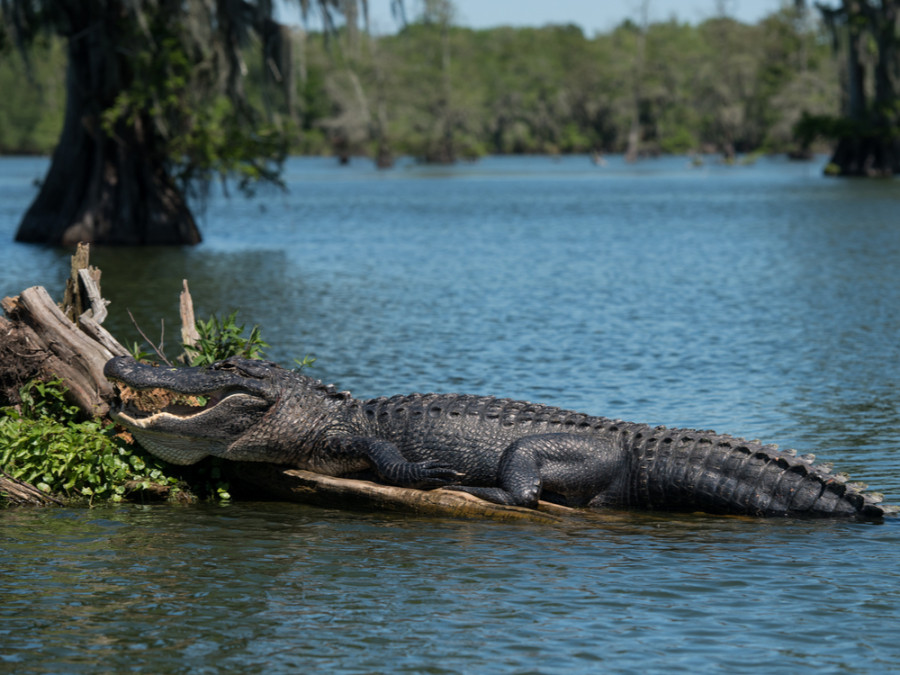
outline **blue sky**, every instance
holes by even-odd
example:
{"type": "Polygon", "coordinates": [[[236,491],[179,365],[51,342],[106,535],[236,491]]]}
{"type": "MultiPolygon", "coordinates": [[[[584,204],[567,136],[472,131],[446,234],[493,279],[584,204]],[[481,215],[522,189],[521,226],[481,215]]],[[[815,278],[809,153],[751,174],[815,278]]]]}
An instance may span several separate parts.
{"type": "MultiPolygon", "coordinates": [[[[453,0],[457,10],[457,24],[473,28],[484,28],[502,25],[525,26],[541,26],[547,24],[575,23],[581,26],[587,36],[592,36],[596,31],[607,32],[627,18],[638,18],[641,2],[637,0],[453,0]]],[[[650,21],[662,21],[674,17],[681,21],[695,23],[716,15],[718,6],[725,5],[728,15],[747,23],[753,23],[782,7],[783,0],[650,0],[650,21]]],[[[390,13],[390,0],[369,0],[370,14],[374,31],[383,33],[395,31],[396,25],[390,13]]],[[[416,0],[406,0],[407,9],[414,11],[417,4],[416,0]]]]}
{"type": "MultiPolygon", "coordinates": [[[[598,31],[607,32],[629,17],[638,19],[641,2],[635,0],[454,0],[458,11],[458,23],[475,28],[481,28],[499,25],[540,26],[549,23],[575,23],[581,26],[589,36],[598,31]]],[[[650,0],[649,11],[651,21],[660,21],[675,17],[681,21],[698,22],[717,14],[717,6],[724,5],[729,15],[743,21],[753,23],[780,8],[782,0],[727,0],[723,3],[715,0],[650,0]]],[[[370,7],[374,8],[379,0],[370,0],[370,7]]]]}

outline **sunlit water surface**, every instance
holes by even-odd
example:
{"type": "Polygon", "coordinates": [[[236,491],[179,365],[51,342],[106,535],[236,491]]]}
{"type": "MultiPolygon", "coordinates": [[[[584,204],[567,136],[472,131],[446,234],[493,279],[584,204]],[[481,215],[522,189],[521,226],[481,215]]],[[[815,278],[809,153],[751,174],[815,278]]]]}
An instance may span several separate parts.
{"type": "MultiPolygon", "coordinates": [[[[287,165],[287,192],[262,191],[254,198],[211,196],[201,224],[206,241],[195,249],[94,250],[112,313],[106,324],[123,342],[140,339],[126,309],[148,334],[175,348],[181,278],[189,279],[199,317],[239,310],[239,321],[261,325],[272,358],[288,365],[309,352],[319,358],[313,372],[361,396],[429,390],[500,394],[641,422],[711,428],[813,452],[900,504],[900,392],[900,182],[836,181],[821,177],[822,165],[766,160],[748,167],[690,166],[681,158],[595,167],[584,157],[563,158],[500,158],[440,169],[407,164],[382,174],[362,162],[341,169],[329,160],[294,159],[287,165]]],[[[314,672],[367,673],[778,672],[865,673],[898,671],[900,524],[769,521],[649,514],[601,514],[561,526],[511,525],[332,511],[296,505],[255,504],[23,510],[0,513],[0,672],[314,672]]],[[[0,295],[40,283],[59,296],[70,252],[12,244],[15,228],[47,164],[42,159],[4,159],[0,165],[0,295]]]]}

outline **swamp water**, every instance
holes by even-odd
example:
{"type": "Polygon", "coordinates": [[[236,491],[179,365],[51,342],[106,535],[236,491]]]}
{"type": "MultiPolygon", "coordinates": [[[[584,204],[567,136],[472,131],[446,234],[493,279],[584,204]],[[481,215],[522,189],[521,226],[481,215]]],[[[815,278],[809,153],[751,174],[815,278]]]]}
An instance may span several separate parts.
{"type": "MultiPolygon", "coordinates": [[[[195,249],[94,250],[111,313],[106,325],[122,342],[140,339],[125,310],[154,338],[164,317],[166,342],[177,340],[177,300],[182,277],[189,279],[199,318],[239,310],[238,320],[261,326],[272,358],[288,366],[308,352],[319,358],[312,373],[362,396],[430,390],[505,395],[648,423],[707,428],[811,451],[900,504],[900,181],[836,181],[821,177],[821,165],[766,160],[749,167],[690,167],[680,158],[594,167],[584,156],[561,159],[499,157],[444,169],[407,164],[382,174],[362,162],[340,169],[331,160],[295,159],[286,165],[287,192],[261,191],[255,198],[211,196],[201,225],[207,241],[195,249]]],[[[661,514],[596,514],[559,527],[333,511],[297,505],[251,503],[181,507],[162,505],[0,512],[0,673],[124,672],[549,673],[610,672],[899,672],[900,519],[878,524],[743,519],[661,514]]],[[[46,159],[0,159],[0,294],[9,295],[36,283],[59,295],[70,252],[12,244],[16,225],[46,167],[46,159]]]]}

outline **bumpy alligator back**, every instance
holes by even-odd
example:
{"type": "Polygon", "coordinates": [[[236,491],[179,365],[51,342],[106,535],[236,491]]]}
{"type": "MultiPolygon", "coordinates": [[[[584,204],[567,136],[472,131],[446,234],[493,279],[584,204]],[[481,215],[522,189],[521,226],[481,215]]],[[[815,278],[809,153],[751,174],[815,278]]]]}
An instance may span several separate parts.
{"type": "Polygon", "coordinates": [[[629,496],[640,509],[683,510],[690,507],[710,513],[738,514],[766,516],[859,517],[865,519],[878,519],[889,513],[896,513],[897,508],[880,504],[881,494],[863,492],[865,485],[847,482],[847,476],[831,474],[829,464],[814,465],[812,455],[797,457],[793,451],[779,451],[777,447],[709,432],[626,425],[622,432],[633,454],[635,468],[629,496]]]}

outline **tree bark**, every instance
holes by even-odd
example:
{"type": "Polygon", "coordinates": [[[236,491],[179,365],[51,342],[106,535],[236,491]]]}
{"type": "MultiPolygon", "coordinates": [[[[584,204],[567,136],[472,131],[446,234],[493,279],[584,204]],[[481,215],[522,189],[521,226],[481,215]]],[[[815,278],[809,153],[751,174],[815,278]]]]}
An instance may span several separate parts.
{"type": "Polygon", "coordinates": [[[0,318],[0,380],[5,388],[0,394],[0,403],[8,405],[17,403],[17,389],[31,379],[62,379],[67,387],[67,399],[89,416],[104,416],[115,393],[103,374],[103,367],[111,357],[129,353],[99,323],[106,310],[97,283],[99,271],[87,266],[87,247],[74,257],[72,277],[66,296],[69,303],[63,310],[59,308],[44,288],[39,286],[28,288],[15,298],[5,298],[0,302],[9,319],[0,318]]]}
{"type": "Polygon", "coordinates": [[[896,136],[896,128],[899,121],[897,110],[897,83],[900,79],[900,60],[897,56],[897,0],[882,0],[879,7],[855,0],[843,0],[841,9],[832,9],[817,2],[818,7],[838,44],[839,24],[845,32],[846,56],[846,72],[843,79],[844,94],[843,113],[848,126],[840,136],[831,159],[829,172],[845,176],[881,177],[900,173],[900,140],[896,136]],[[867,76],[866,53],[873,43],[876,48],[874,62],[871,66],[871,75],[874,85],[871,98],[865,85],[867,76]]]}
{"type": "Polygon", "coordinates": [[[161,140],[156,136],[148,113],[117,123],[111,133],[103,127],[101,115],[131,83],[132,76],[122,51],[117,3],[110,3],[98,14],[92,13],[93,3],[71,2],[66,9],[71,26],[68,41],[67,98],[63,129],[47,175],[35,200],[24,216],[16,235],[16,241],[65,246],[86,242],[120,245],[195,244],[202,238],[184,198],[167,169],[167,160],[161,140]]]}
{"type": "Polygon", "coordinates": [[[269,464],[243,462],[234,464],[229,471],[229,480],[249,485],[264,497],[334,508],[346,508],[413,513],[420,515],[451,517],[484,518],[503,521],[522,521],[544,523],[557,523],[563,517],[578,513],[577,510],[541,501],[537,509],[495,504],[462,492],[446,490],[421,490],[385,485],[363,480],[332,477],[301,470],[289,469],[269,464]]]}

